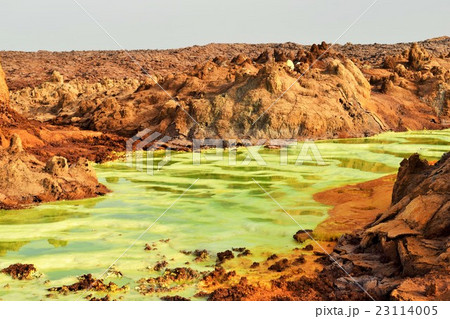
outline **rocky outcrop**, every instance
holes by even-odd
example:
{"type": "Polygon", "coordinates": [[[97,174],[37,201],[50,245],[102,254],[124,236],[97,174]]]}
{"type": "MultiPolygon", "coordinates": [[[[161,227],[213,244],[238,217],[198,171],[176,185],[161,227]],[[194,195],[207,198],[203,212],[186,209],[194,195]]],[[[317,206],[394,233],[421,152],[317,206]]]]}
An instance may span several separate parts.
{"type": "MultiPolygon", "coordinates": [[[[23,148],[29,153],[35,156],[40,160],[45,162],[49,158],[53,156],[63,156],[67,158],[70,163],[76,163],[80,157],[84,157],[96,162],[102,162],[116,158],[112,151],[123,151],[125,148],[125,139],[114,135],[84,130],[72,126],[58,127],[35,120],[37,114],[30,115],[30,119],[28,119],[12,108],[9,99],[10,93],[6,84],[0,64],[0,148],[8,148],[10,139],[15,135],[19,136],[23,144],[23,148]]],[[[58,96],[53,89],[57,90],[60,87],[63,80],[60,74],[55,72],[52,82],[49,85],[52,89],[47,91],[48,95],[44,94],[37,89],[34,90],[30,97],[35,95],[43,97],[46,101],[52,101],[51,95],[58,96]]],[[[97,85],[89,88],[99,87],[101,92],[107,89],[110,85],[105,84],[105,86],[97,85]]],[[[69,91],[76,88],[69,85],[70,90],[63,91],[65,97],[69,91]]],[[[32,100],[27,100],[23,105],[33,105],[32,100]]],[[[13,91],[13,102],[17,97],[13,91]]],[[[24,109],[19,109],[19,111],[24,111],[24,109]]]]}
{"type": "MultiPolygon", "coordinates": [[[[119,150],[124,147],[119,143],[122,139],[114,139],[97,132],[82,132],[77,129],[71,128],[60,130],[36,121],[28,120],[9,107],[9,93],[5,81],[3,72],[0,65],[0,166],[2,170],[0,177],[0,209],[22,208],[28,205],[44,202],[68,199],[78,199],[102,195],[108,192],[107,188],[98,182],[97,178],[87,159],[82,158],[86,154],[92,160],[102,161],[107,159],[112,149],[119,150]],[[58,155],[67,154],[70,158],[70,162],[64,157],[58,155]]],[[[61,84],[61,76],[55,73],[54,82],[61,84]]]]}
{"type": "Polygon", "coordinates": [[[9,98],[9,93],[8,88],[6,82],[5,74],[0,63],[0,106],[8,104],[9,98]]]}
{"type": "Polygon", "coordinates": [[[144,129],[150,129],[175,138],[186,140],[208,138],[240,139],[283,138],[316,138],[359,137],[372,135],[388,130],[425,129],[437,129],[445,127],[448,119],[447,104],[448,97],[445,77],[448,72],[448,59],[436,58],[418,46],[411,47],[411,63],[406,53],[390,60],[391,73],[355,59],[349,59],[324,43],[308,48],[280,47],[264,51],[258,55],[240,53],[228,59],[221,55],[181,71],[162,74],[151,73],[150,78],[121,79],[105,78],[92,82],[82,78],[65,81],[60,73],[52,72],[50,80],[35,87],[28,87],[11,92],[11,104],[14,109],[28,117],[58,125],[74,125],[84,130],[92,130],[129,137],[144,129]],[[415,66],[420,59],[423,68],[418,71],[415,66]],[[424,92],[419,97],[417,92],[424,92]]]}
{"type": "Polygon", "coordinates": [[[397,180],[394,187],[392,195],[392,203],[393,205],[397,204],[400,200],[409,194],[423,181],[433,168],[433,166],[429,165],[428,161],[420,159],[419,155],[415,154],[408,159],[404,159],[400,164],[400,167],[397,176],[397,180]]]}
{"type": "MultiPolygon", "coordinates": [[[[125,139],[146,128],[173,137],[186,149],[192,138],[257,139],[277,138],[316,139],[368,136],[388,130],[424,129],[440,129],[449,124],[447,84],[449,58],[445,55],[435,55],[449,39],[442,39],[435,42],[425,43],[432,54],[415,45],[408,53],[397,54],[386,66],[393,70],[383,69],[369,59],[349,58],[342,54],[342,47],[330,47],[325,43],[308,47],[291,44],[267,46],[261,44],[259,51],[249,50],[247,45],[225,46],[229,51],[221,52],[220,45],[185,49],[218,53],[216,57],[204,54],[193,59],[197,63],[182,61],[177,73],[171,67],[160,73],[151,72],[151,79],[138,76],[134,78],[116,77],[104,70],[101,64],[87,68],[84,63],[78,66],[112,77],[87,76],[77,73],[64,74],[62,69],[45,70],[46,80],[31,87],[17,84],[16,74],[8,63],[8,69],[15,75],[9,105],[0,112],[0,141],[3,148],[8,148],[10,139],[16,134],[21,138],[23,149],[45,163],[52,156],[64,156],[68,161],[67,166],[76,164],[80,156],[100,162],[110,159],[111,150],[124,151],[125,139]],[[416,64],[422,64],[419,71],[416,64]]],[[[67,63],[73,57],[82,62],[83,53],[65,54],[42,54],[52,60],[57,56],[67,63]]],[[[106,61],[117,53],[91,52],[86,54],[91,61],[93,54],[106,61]]],[[[165,66],[174,56],[161,53],[157,56],[165,66]]],[[[4,80],[1,85],[4,106],[7,102],[8,96],[4,80]]],[[[14,65],[22,54],[13,54],[10,64],[14,65]]],[[[42,63],[41,53],[34,55],[42,63]]],[[[34,67],[29,72],[37,72],[34,67]]]]}
{"type": "Polygon", "coordinates": [[[422,47],[415,42],[410,48],[399,55],[393,56],[387,56],[384,61],[383,67],[393,72],[380,76],[372,76],[371,80],[381,92],[390,95],[396,95],[402,91],[396,88],[399,87],[404,90],[408,90],[413,89],[419,100],[434,108],[436,114],[441,121],[445,123],[449,122],[448,113],[450,102],[449,86],[450,80],[450,74],[448,56],[442,54],[437,57],[432,55],[422,47]]]}
{"type": "Polygon", "coordinates": [[[342,236],[335,250],[335,258],[345,265],[346,269],[352,272],[360,283],[371,293],[382,298],[388,296],[392,299],[399,300],[415,300],[428,299],[432,300],[447,299],[449,293],[447,289],[449,278],[450,196],[450,153],[446,153],[435,165],[430,165],[416,154],[401,163],[397,180],[394,187],[392,204],[390,208],[384,212],[360,234],[342,236]]]}
{"type": "Polygon", "coordinates": [[[55,156],[51,158],[45,163],[41,162],[32,155],[24,151],[20,137],[18,135],[14,135],[11,140],[10,145],[6,148],[0,148],[0,167],[2,167],[2,173],[0,176],[0,209],[6,209],[21,208],[28,205],[45,202],[68,199],[79,199],[98,196],[107,193],[108,189],[103,185],[99,184],[95,173],[87,160],[81,158],[75,163],[69,165],[64,157],[55,156]]]}
{"type": "Polygon", "coordinates": [[[450,232],[450,176],[450,153],[448,153],[438,162],[431,167],[426,161],[421,161],[417,154],[402,162],[399,172],[399,178],[394,187],[392,207],[382,214],[365,232],[362,238],[361,247],[365,249],[378,244],[392,261],[399,261],[404,275],[411,276],[423,274],[441,266],[439,261],[444,261],[448,258],[447,243],[450,232]]]}
{"type": "Polygon", "coordinates": [[[431,55],[425,50],[422,48],[416,43],[414,43],[410,49],[408,55],[408,65],[414,70],[419,71],[425,68],[425,66],[429,63],[431,59],[431,55]]]}
{"type": "MultiPolygon", "coordinates": [[[[77,122],[89,108],[96,107],[100,108],[102,104],[110,103],[115,100],[114,97],[120,94],[129,94],[134,92],[140,85],[140,81],[128,79],[122,80],[102,79],[98,82],[94,83],[90,83],[85,80],[76,79],[65,83],[63,77],[58,71],[52,72],[52,77],[49,82],[45,82],[38,86],[17,91],[11,93],[13,102],[12,105],[16,111],[29,117],[43,122],[53,119],[56,115],[63,116],[70,114],[73,119],[73,122],[77,122]]],[[[89,124],[84,125],[89,127],[89,124]]]]}
{"type": "Polygon", "coordinates": [[[5,132],[4,127],[8,125],[14,125],[17,121],[17,120],[21,118],[18,114],[9,108],[9,100],[10,100],[8,87],[6,81],[5,74],[0,63],[0,146],[5,143],[5,132]]]}
{"type": "Polygon", "coordinates": [[[23,264],[17,263],[19,264],[13,264],[1,270],[0,269],[0,273],[3,273],[8,275],[12,277],[11,278],[19,280],[28,280],[33,279],[35,274],[37,270],[33,264],[23,264]]]}

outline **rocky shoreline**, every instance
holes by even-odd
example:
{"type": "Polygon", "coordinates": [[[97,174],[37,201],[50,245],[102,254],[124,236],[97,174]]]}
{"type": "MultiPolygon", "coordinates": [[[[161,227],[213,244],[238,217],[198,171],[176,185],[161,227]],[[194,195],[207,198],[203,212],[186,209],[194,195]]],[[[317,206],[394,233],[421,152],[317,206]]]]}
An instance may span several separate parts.
{"type": "MultiPolygon", "coordinates": [[[[188,266],[180,268],[170,268],[167,262],[157,263],[154,268],[160,275],[139,280],[135,289],[144,296],[153,294],[164,295],[160,299],[173,301],[190,300],[175,294],[182,288],[193,284],[198,288],[194,299],[226,300],[449,300],[448,281],[449,203],[450,195],[448,180],[450,172],[450,152],[432,166],[415,155],[402,162],[396,179],[392,175],[368,182],[346,186],[316,194],[315,199],[332,206],[330,217],[309,233],[315,240],[311,240],[303,230],[293,236],[298,245],[292,252],[269,254],[265,262],[252,262],[252,252],[244,247],[231,249],[217,254],[216,266],[213,271],[198,272],[188,266]],[[340,235],[338,239],[333,239],[337,235],[336,226],[340,235]],[[324,233],[332,235],[325,239],[324,233]]],[[[49,298],[57,298],[58,294],[84,293],[87,300],[111,300],[119,299],[130,290],[128,286],[119,287],[114,281],[98,279],[88,274],[79,278],[79,282],[66,286],[50,288],[49,298]]],[[[16,279],[33,279],[34,266],[17,264],[2,270],[16,279]]],[[[193,263],[214,259],[206,250],[182,253],[193,256],[193,263]]],[[[160,243],[146,244],[145,250],[154,250],[160,243]]],[[[110,269],[115,276],[122,277],[121,271],[110,269]]]]}
{"type": "MultiPolygon", "coordinates": [[[[127,76],[115,77],[112,71],[134,62],[121,60],[118,52],[80,52],[53,54],[64,56],[65,65],[83,64],[85,59],[91,61],[94,54],[102,57],[90,71],[99,72],[105,77],[74,73],[71,67],[61,69],[58,60],[50,59],[43,71],[46,80],[17,86],[17,79],[20,71],[9,65],[17,63],[10,54],[3,54],[3,64],[8,64],[8,76],[12,89],[10,107],[27,118],[62,127],[73,127],[128,138],[145,129],[160,133],[190,145],[192,139],[218,138],[256,141],[260,139],[323,139],[372,136],[381,132],[446,128],[450,126],[448,107],[449,98],[448,89],[450,57],[447,44],[450,40],[445,38],[416,44],[390,46],[390,51],[380,53],[382,44],[366,52],[356,45],[343,51],[324,42],[310,47],[286,45],[275,47],[267,45],[249,55],[242,52],[230,57],[240,46],[227,45],[228,55],[220,55],[221,50],[211,50],[207,47],[181,49],[183,56],[194,49],[200,51],[195,65],[186,57],[173,66],[161,67],[177,54],[171,51],[155,53],[158,58],[148,66],[164,68],[162,73],[146,71],[137,75],[130,70],[127,76]],[[379,57],[374,60],[370,58],[371,50],[379,57]],[[102,73],[106,65],[112,74],[102,73]]],[[[42,65],[40,55],[21,53],[21,61],[34,77],[42,65]]]]}
{"type": "Polygon", "coordinates": [[[122,139],[97,132],[84,132],[74,128],[58,128],[25,118],[10,108],[9,94],[3,71],[0,64],[0,164],[2,171],[0,178],[0,209],[19,209],[45,202],[60,200],[79,199],[101,196],[109,192],[107,188],[98,182],[95,172],[91,167],[88,160],[103,161],[115,158],[111,151],[123,149],[122,139]]]}
{"type": "MultiPolygon", "coordinates": [[[[273,45],[217,45],[182,49],[177,51],[148,52],[152,66],[160,65],[161,72],[147,77],[102,77],[121,67],[117,52],[21,53],[2,52],[3,64],[7,66],[7,79],[0,70],[0,148],[7,149],[14,134],[20,137],[24,150],[44,163],[54,156],[64,156],[72,166],[82,157],[94,162],[104,162],[118,157],[125,149],[126,139],[145,129],[168,136],[169,142],[161,146],[184,151],[192,150],[192,140],[215,138],[236,140],[236,144],[254,143],[262,139],[324,139],[371,136],[381,132],[446,128],[450,126],[448,84],[450,77],[450,53],[448,49],[448,36],[413,44],[360,46],[356,45],[337,46],[332,48],[325,42],[309,47],[291,44],[273,45]],[[74,73],[72,66],[78,63],[85,65],[96,53],[102,61],[88,70],[99,72],[96,76],[74,73]],[[19,82],[26,75],[15,66],[18,62],[30,72],[26,77],[38,79],[37,74],[42,71],[43,80],[19,82]],[[185,58],[177,72],[169,61],[179,55],[185,58]],[[194,63],[185,55],[192,51],[199,52],[194,63]],[[8,91],[7,80],[14,90],[8,91]],[[67,68],[60,69],[62,61],[67,68]],[[111,63],[119,63],[113,68],[111,63]]],[[[152,147],[152,142],[144,147],[152,147]]]]}
{"type": "MultiPolygon", "coordinates": [[[[320,264],[324,267],[314,275],[298,277],[297,270],[289,268],[298,256],[293,255],[286,259],[283,275],[275,280],[271,280],[267,288],[261,288],[260,281],[256,286],[243,283],[214,291],[209,300],[409,300],[448,300],[450,296],[449,285],[449,251],[450,191],[448,182],[450,175],[450,153],[446,153],[435,165],[430,165],[416,154],[401,163],[397,179],[394,184],[392,176],[355,185],[346,186],[317,194],[316,199],[334,206],[328,219],[318,226],[312,234],[319,239],[324,233],[336,231],[336,222],[340,221],[338,228],[342,234],[336,242],[317,242],[312,249],[317,258],[303,264],[304,268],[320,264]],[[352,222],[353,216],[361,214],[360,209],[366,210],[367,214],[352,222]],[[270,294],[281,287],[282,294],[276,297],[270,294]],[[376,205],[369,210],[365,205],[369,202],[376,205]],[[388,204],[385,199],[392,194],[392,203],[388,204]],[[351,201],[353,209],[345,205],[351,201]],[[326,247],[326,252],[321,250],[326,247]]],[[[305,241],[312,242],[305,237],[305,241]]]]}
{"type": "MultiPolygon", "coordinates": [[[[0,66],[0,209],[17,209],[44,202],[101,196],[109,191],[98,180],[88,161],[103,162],[117,158],[124,150],[127,139],[143,129],[160,132],[173,140],[166,145],[182,150],[191,150],[193,138],[249,139],[292,138],[297,140],[371,136],[380,132],[447,128],[450,124],[449,105],[450,54],[448,50],[448,37],[418,43],[389,46],[389,54],[380,53],[386,46],[340,46],[330,51],[327,43],[308,47],[291,44],[255,46],[220,45],[151,53],[150,66],[160,65],[160,72],[152,74],[153,80],[134,74],[134,78],[125,77],[123,68],[120,77],[100,78],[110,74],[106,67],[117,61],[118,53],[107,52],[65,53],[42,53],[35,55],[24,53],[2,53],[12,89],[10,93],[0,66]],[[104,66],[81,75],[68,65],[66,75],[58,63],[81,61],[85,64],[96,54],[105,60],[104,66]],[[26,61],[28,78],[13,65],[26,61]],[[177,72],[172,64],[182,56],[186,58],[177,72]],[[185,54],[199,52],[199,56],[188,59],[185,54]],[[42,69],[39,61],[52,56],[42,69]],[[301,79],[285,93],[286,89],[302,74],[301,79]],[[281,96],[273,108],[271,103],[281,96]]],[[[140,294],[177,292],[166,287],[188,282],[196,282],[199,288],[198,297],[216,300],[448,300],[449,230],[450,195],[449,182],[450,157],[448,153],[433,166],[415,155],[402,162],[397,178],[390,176],[370,182],[349,186],[315,195],[316,200],[334,206],[328,219],[313,231],[300,231],[294,235],[299,247],[289,254],[271,254],[263,263],[243,261],[237,265],[246,270],[244,276],[227,267],[230,261],[252,254],[244,248],[236,251],[232,249],[217,254],[216,270],[201,274],[188,267],[170,269],[163,263],[154,265],[164,272],[157,278],[141,278],[138,288],[140,294]],[[318,242],[307,241],[311,234],[318,242]],[[339,263],[331,262],[328,253],[339,263]]],[[[52,294],[82,291],[93,286],[106,296],[89,296],[90,300],[112,300],[108,293],[127,293],[127,288],[104,282],[86,273],[75,284],[52,288],[52,294]]],[[[1,271],[19,279],[30,279],[36,270],[33,265],[16,264],[1,271]]],[[[208,252],[195,251],[193,258],[207,258],[208,252]]],[[[164,300],[184,300],[181,296],[167,295],[164,300]]]]}
{"type": "Polygon", "coordinates": [[[24,151],[20,137],[14,134],[11,139],[10,146],[4,150],[0,150],[0,165],[2,168],[2,176],[0,179],[0,209],[20,209],[32,204],[61,200],[71,200],[87,198],[104,195],[110,191],[103,185],[98,182],[95,172],[90,165],[87,159],[81,158],[75,163],[69,165],[66,158],[59,156],[53,156],[45,164],[33,156],[24,151]]]}

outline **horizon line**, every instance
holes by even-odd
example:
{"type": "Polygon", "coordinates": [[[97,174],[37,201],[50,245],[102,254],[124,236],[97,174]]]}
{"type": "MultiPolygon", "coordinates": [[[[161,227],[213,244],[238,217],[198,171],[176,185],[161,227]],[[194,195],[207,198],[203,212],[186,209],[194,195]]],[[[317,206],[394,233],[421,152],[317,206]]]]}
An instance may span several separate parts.
{"type": "MultiPolygon", "coordinates": [[[[310,46],[316,43],[327,42],[325,41],[321,41],[310,43],[302,43],[290,41],[285,42],[259,42],[255,43],[241,42],[212,42],[205,44],[194,44],[190,46],[170,48],[162,48],[152,49],[148,48],[130,49],[126,49],[124,50],[119,48],[115,49],[91,49],[53,50],[40,49],[38,50],[8,50],[0,49],[0,52],[9,52],[32,53],[47,52],[60,53],[83,52],[109,52],[132,51],[170,51],[183,50],[196,47],[205,47],[213,45],[260,45],[274,45],[291,44],[305,46],[310,46]]],[[[399,42],[390,43],[386,42],[355,43],[349,42],[343,43],[336,43],[335,46],[356,45],[362,46],[373,45],[394,45],[405,44],[420,43],[432,41],[437,41],[450,39],[450,36],[444,35],[415,41],[399,42]]]]}

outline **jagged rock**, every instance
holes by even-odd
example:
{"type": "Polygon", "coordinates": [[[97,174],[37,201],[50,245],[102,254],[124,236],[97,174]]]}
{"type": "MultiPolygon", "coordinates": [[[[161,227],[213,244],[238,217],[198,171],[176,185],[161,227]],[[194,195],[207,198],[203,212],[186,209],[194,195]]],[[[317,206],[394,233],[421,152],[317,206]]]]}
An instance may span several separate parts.
{"type": "Polygon", "coordinates": [[[389,277],[390,289],[385,293],[391,293],[391,298],[398,300],[417,300],[438,298],[444,293],[441,288],[439,294],[433,295],[422,278],[427,278],[431,283],[436,282],[436,278],[449,282],[448,272],[450,228],[450,162],[450,153],[446,153],[434,166],[420,159],[418,154],[414,154],[409,159],[402,161],[394,188],[391,207],[383,213],[361,234],[339,243],[335,250],[340,254],[336,258],[342,258],[349,261],[355,266],[368,268],[373,277],[380,278],[389,277]],[[417,284],[398,276],[404,276],[418,278],[417,284]],[[386,270],[390,268],[386,266],[388,262],[393,266],[391,273],[387,275],[386,270]],[[377,266],[376,260],[382,261],[384,266],[377,266]],[[349,242],[354,242],[353,248],[349,248],[349,242]],[[393,291],[398,286],[395,282],[401,283],[400,287],[393,291]],[[347,250],[354,253],[347,254],[347,250]]]}
{"type": "MultiPolygon", "coordinates": [[[[61,131],[54,127],[49,127],[39,122],[28,120],[12,109],[3,71],[0,64],[0,166],[2,170],[0,177],[0,209],[22,208],[32,204],[63,199],[78,199],[102,195],[109,191],[104,185],[99,184],[95,173],[90,167],[88,161],[79,156],[85,151],[80,151],[82,143],[89,143],[89,152],[94,153],[96,158],[105,157],[105,152],[102,148],[102,143],[109,144],[111,150],[114,143],[112,139],[96,132],[82,132],[72,128],[61,131]],[[75,165],[69,166],[67,158],[56,156],[47,161],[56,152],[69,154],[75,165]],[[39,158],[48,162],[45,164],[33,154],[38,154],[39,158]]],[[[50,82],[35,90],[25,90],[20,94],[26,94],[26,101],[31,96],[35,99],[54,96],[57,104],[59,94],[55,94],[55,90],[59,87],[70,92],[75,89],[70,84],[64,88],[65,84],[50,82]],[[31,91],[37,94],[29,95],[31,91]]],[[[118,141],[113,148],[120,149],[120,145],[118,141]]]]}
{"type": "Polygon", "coordinates": [[[416,43],[414,43],[411,47],[409,51],[408,62],[409,67],[414,70],[418,71],[422,70],[425,66],[430,60],[431,59],[430,55],[426,50],[422,48],[416,43]]]}
{"type": "Polygon", "coordinates": [[[420,159],[419,154],[413,154],[409,159],[405,159],[400,163],[400,167],[398,171],[397,177],[397,181],[394,186],[394,189],[392,193],[392,204],[396,204],[404,197],[412,191],[425,177],[429,169],[428,161],[420,159]]]}
{"type": "Polygon", "coordinates": [[[244,54],[240,54],[238,55],[231,60],[231,63],[236,63],[234,64],[240,65],[247,61],[248,59],[248,57],[244,54]]]}
{"type": "Polygon", "coordinates": [[[41,162],[31,155],[26,151],[17,151],[20,139],[21,138],[17,138],[14,144],[14,153],[0,148],[0,167],[2,167],[2,173],[0,176],[0,209],[20,208],[31,204],[66,199],[80,199],[88,197],[93,197],[105,194],[109,190],[103,185],[98,183],[97,177],[85,160],[80,159],[76,165],[69,166],[65,158],[56,156],[52,158],[45,164],[41,162]]]}
{"type": "Polygon", "coordinates": [[[283,83],[278,71],[276,67],[266,67],[268,68],[262,72],[267,73],[266,83],[267,89],[270,92],[274,94],[278,94],[282,93],[283,89],[283,83]]]}
{"type": "Polygon", "coordinates": [[[406,301],[429,300],[448,300],[449,293],[448,288],[450,284],[450,279],[448,275],[435,274],[431,273],[423,277],[408,278],[401,282],[402,283],[391,292],[391,299],[395,301],[406,301]]]}
{"type": "Polygon", "coordinates": [[[285,51],[279,50],[278,49],[274,51],[274,56],[275,62],[286,62],[289,58],[285,51]]]}
{"type": "Polygon", "coordinates": [[[315,55],[319,55],[320,51],[318,45],[314,43],[315,44],[312,44],[310,48],[310,52],[315,55]]]}
{"type": "Polygon", "coordinates": [[[425,160],[421,160],[419,154],[413,154],[409,159],[405,159],[400,163],[400,167],[397,176],[397,182],[395,183],[392,195],[392,204],[398,203],[402,198],[408,194],[410,194],[413,189],[416,188],[419,183],[423,181],[429,170],[429,163],[425,160]]]}
{"type": "Polygon", "coordinates": [[[19,264],[15,264],[8,266],[8,267],[1,270],[0,272],[6,274],[10,276],[14,279],[23,280],[28,280],[33,279],[33,276],[37,270],[33,264],[23,264],[17,263],[19,264]]]}
{"type": "MultiPolygon", "coordinates": [[[[396,182],[394,186],[391,208],[380,216],[372,228],[376,231],[384,229],[393,229],[394,227],[383,226],[388,223],[403,223],[404,227],[424,235],[428,238],[433,238],[445,235],[449,230],[448,215],[450,211],[445,212],[450,196],[450,187],[447,181],[450,176],[450,154],[446,153],[439,162],[432,166],[425,161],[420,159],[418,154],[414,154],[407,160],[402,161],[396,182]]],[[[373,231],[367,229],[369,233],[373,231]]]]}
{"type": "Polygon", "coordinates": [[[263,52],[255,59],[255,62],[262,64],[269,63],[267,62],[272,62],[274,59],[273,54],[267,50],[263,52]]]}
{"type": "Polygon", "coordinates": [[[48,160],[46,164],[45,171],[51,174],[56,175],[66,175],[68,172],[68,165],[67,161],[68,160],[63,157],[57,156],[55,156],[48,160]]]}
{"type": "Polygon", "coordinates": [[[449,233],[450,227],[450,221],[448,218],[448,213],[450,210],[450,201],[446,201],[448,202],[441,206],[439,210],[435,213],[425,226],[423,234],[425,238],[431,238],[436,237],[443,236],[449,233]]]}
{"type": "Polygon", "coordinates": [[[222,66],[226,64],[227,63],[227,59],[223,56],[218,56],[213,59],[213,62],[220,66],[222,66]]]}
{"type": "Polygon", "coordinates": [[[166,301],[190,301],[190,299],[177,295],[173,296],[164,296],[160,298],[161,300],[166,301]]]}
{"type": "Polygon", "coordinates": [[[23,147],[21,138],[16,134],[13,134],[10,141],[10,145],[8,149],[8,152],[11,154],[19,153],[23,151],[23,147]]]}
{"type": "Polygon", "coordinates": [[[388,78],[384,78],[381,85],[381,92],[385,94],[390,92],[394,87],[394,85],[392,81],[388,78]]]}
{"type": "Polygon", "coordinates": [[[233,259],[234,257],[234,255],[231,250],[225,250],[227,251],[217,253],[217,261],[219,264],[225,262],[226,260],[233,259]]]}
{"type": "MultiPolygon", "coordinates": [[[[64,69],[67,79],[64,83],[54,82],[42,82],[38,85],[14,91],[11,95],[11,104],[14,109],[30,118],[90,130],[130,137],[145,127],[179,139],[210,138],[234,139],[244,136],[255,138],[328,138],[368,136],[388,130],[433,129],[443,127],[447,116],[447,85],[435,83],[439,65],[446,70],[445,64],[435,59],[431,62],[436,68],[426,76],[433,76],[422,83],[415,71],[409,70],[403,81],[403,90],[391,89],[388,98],[379,95],[380,82],[376,84],[375,96],[371,95],[372,88],[366,78],[386,78],[375,65],[367,65],[363,68],[362,62],[354,57],[350,58],[333,50],[325,43],[312,46],[309,52],[304,47],[292,44],[278,45],[266,45],[255,51],[248,50],[216,51],[203,59],[195,54],[190,58],[198,62],[185,69],[186,56],[178,56],[179,71],[155,75],[158,85],[146,77],[127,78],[115,77],[105,78],[95,77],[94,81],[79,78],[73,79],[74,75],[64,69]],[[172,96],[176,96],[176,100],[168,99],[167,93],[172,96]],[[398,97],[405,101],[398,104],[398,97]]],[[[394,85],[401,85],[396,74],[388,78],[394,85]]],[[[163,63],[173,55],[161,54],[157,57],[163,63]]],[[[392,54],[398,58],[407,66],[406,59],[398,54],[392,54]]],[[[384,91],[389,91],[390,87],[386,86],[384,91]]]]}
{"type": "Polygon", "coordinates": [[[391,56],[387,56],[384,61],[383,64],[383,68],[390,69],[394,69],[396,66],[398,62],[398,61],[397,57],[391,56]]]}
{"type": "Polygon", "coordinates": [[[78,281],[70,285],[64,285],[60,287],[54,287],[47,289],[50,291],[66,294],[70,292],[84,291],[109,292],[114,293],[121,292],[125,292],[129,290],[129,287],[125,285],[121,287],[111,281],[109,283],[105,283],[104,279],[97,279],[91,274],[86,274],[78,277],[78,281]]]}
{"type": "Polygon", "coordinates": [[[323,40],[319,46],[319,49],[323,51],[330,49],[329,48],[329,44],[328,44],[324,41],[323,40]]]}
{"type": "Polygon", "coordinates": [[[64,83],[64,79],[62,75],[57,71],[53,71],[52,75],[51,76],[51,81],[57,83],[61,84],[64,83]]]}
{"type": "Polygon", "coordinates": [[[397,64],[394,69],[394,72],[400,76],[403,77],[407,76],[408,72],[408,71],[403,64],[397,64]]]}
{"type": "Polygon", "coordinates": [[[59,198],[59,193],[60,195],[63,191],[60,185],[56,180],[49,178],[44,178],[42,181],[42,185],[44,189],[44,193],[46,196],[53,197],[57,199],[59,198]]]}
{"type": "Polygon", "coordinates": [[[328,71],[336,75],[346,82],[346,84],[350,85],[356,82],[356,85],[352,85],[352,87],[348,87],[345,91],[346,95],[349,96],[355,91],[361,94],[365,97],[369,97],[371,88],[369,83],[361,72],[351,60],[347,59],[342,63],[341,61],[334,59],[328,66],[328,71]]]}
{"type": "MultiPolygon", "coordinates": [[[[12,105],[15,110],[31,118],[43,121],[58,118],[58,121],[64,121],[70,114],[70,119],[77,117],[82,119],[84,114],[88,112],[93,112],[102,105],[104,101],[113,99],[121,93],[131,94],[137,91],[141,91],[145,89],[150,89],[155,83],[152,79],[146,78],[141,82],[134,79],[122,79],[120,80],[104,79],[96,83],[92,83],[77,79],[69,81],[65,83],[62,77],[58,72],[54,72],[51,80],[33,88],[27,88],[12,92],[12,105]],[[36,107],[44,104],[44,108],[36,107]]],[[[72,124],[74,121],[67,120],[67,124],[72,124]]],[[[81,120],[80,126],[86,121],[81,120]]]]}

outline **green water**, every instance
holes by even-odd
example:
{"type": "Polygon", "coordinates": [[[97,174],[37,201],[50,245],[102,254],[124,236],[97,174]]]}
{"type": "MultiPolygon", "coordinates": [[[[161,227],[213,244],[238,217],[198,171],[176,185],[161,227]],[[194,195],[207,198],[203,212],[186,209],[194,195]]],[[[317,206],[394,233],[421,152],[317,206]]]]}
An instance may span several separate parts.
{"type": "MultiPolygon", "coordinates": [[[[160,273],[146,269],[164,258],[171,268],[185,266],[185,262],[190,262],[189,267],[201,270],[211,270],[215,259],[200,263],[192,263],[193,257],[182,254],[180,250],[206,249],[212,254],[234,247],[247,247],[254,253],[248,258],[254,261],[264,260],[270,253],[291,251],[296,245],[291,237],[299,228],[253,180],[254,179],[305,228],[313,228],[327,217],[329,207],[313,201],[313,195],[318,192],[347,184],[370,180],[396,172],[400,161],[416,151],[429,160],[437,160],[445,152],[450,151],[450,130],[397,133],[385,133],[373,138],[320,141],[316,143],[326,165],[318,165],[308,160],[301,165],[294,165],[301,146],[289,148],[287,165],[280,165],[280,150],[263,150],[259,152],[268,165],[260,166],[254,160],[247,165],[239,164],[248,156],[245,147],[237,150],[235,166],[229,166],[229,152],[224,152],[223,160],[212,151],[206,152],[207,160],[203,156],[201,165],[192,165],[192,153],[172,153],[172,160],[152,176],[129,166],[124,162],[114,162],[95,166],[100,180],[114,192],[101,198],[45,204],[28,210],[0,212],[0,269],[14,263],[33,263],[42,274],[40,278],[28,281],[15,281],[0,273],[0,298],[4,300],[44,300],[47,288],[75,282],[76,276],[90,272],[99,277],[136,240],[134,245],[115,263],[125,277],[113,281],[130,285],[130,292],[124,295],[124,300],[159,299],[159,295],[141,296],[134,290],[136,280],[143,277],[156,276],[160,273]],[[156,243],[157,250],[144,251],[145,243],[156,243]],[[164,215],[137,241],[138,236],[166,211],[164,215]],[[166,243],[158,240],[171,239],[166,243]],[[187,190],[198,179],[196,183],[187,190]]],[[[81,297],[79,293],[57,297],[61,300],[73,300],[81,297]]],[[[176,294],[191,296],[196,291],[194,286],[176,294]]]]}

